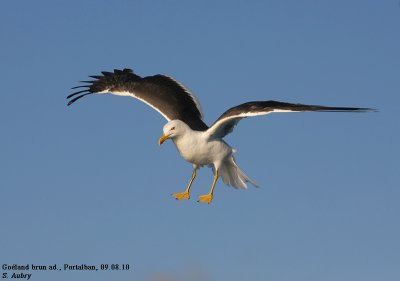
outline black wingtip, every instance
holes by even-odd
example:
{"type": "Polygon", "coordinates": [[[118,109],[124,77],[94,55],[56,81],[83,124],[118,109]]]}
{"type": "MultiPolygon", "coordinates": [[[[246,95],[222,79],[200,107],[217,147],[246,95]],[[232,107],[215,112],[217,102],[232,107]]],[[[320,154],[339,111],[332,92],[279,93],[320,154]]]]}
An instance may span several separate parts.
{"type": "Polygon", "coordinates": [[[120,83],[126,82],[126,80],[131,80],[140,79],[140,76],[134,75],[133,70],[128,68],[124,68],[123,70],[115,69],[114,68],[114,72],[102,71],[101,74],[103,75],[90,75],[89,77],[95,80],[90,80],[80,81],[78,82],[85,83],[89,83],[85,85],[79,85],[70,89],[82,89],[67,96],[67,99],[73,98],[66,104],[69,106],[73,104],[77,100],[81,98],[86,95],[93,93],[103,93],[106,91],[110,91],[110,89],[114,89],[119,86],[120,83]],[[78,95],[82,93],[85,94],[78,95]]]}
{"type": "Polygon", "coordinates": [[[79,99],[87,95],[92,94],[94,93],[90,92],[88,93],[86,93],[76,97],[70,100],[67,104],[67,106],[70,106],[71,105],[79,99]]]}
{"type": "Polygon", "coordinates": [[[88,92],[88,89],[86,89],[84,90],[78,91],[67,96],[67,100],[68,99],[74,96],[84,92],[88,92]]]}
{"type": "Polygon", "coordinates": [[[322,110],[328,112],[352,112],[356,113],[371,112],[378,112],[378,110],[377,109],[369,108],[349,108],[343,107],[345,108],[339,107],[338,108],[334,108],[326,110],[322,110]]]}
{"type": "Polygon", "coordinates": [[[84,88],[88,88],[91,86],[87,85],[80,85],[82,86],[77,86],[70,88],[73,89],[84,88]]]}
{"type": "Polygon", "coordinates": [[[88,76],[95,79],[100,79],[104,76],[94,75],[90,75],[92,76],[88,76]]]}

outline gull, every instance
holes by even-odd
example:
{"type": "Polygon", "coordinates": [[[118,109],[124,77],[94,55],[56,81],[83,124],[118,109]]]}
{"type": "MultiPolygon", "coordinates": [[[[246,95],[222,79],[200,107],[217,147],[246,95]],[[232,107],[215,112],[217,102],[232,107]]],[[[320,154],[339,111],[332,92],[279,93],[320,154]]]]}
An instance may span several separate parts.
{"type": "Polygon", "coordinates": [[[234,157],[235,150],[223,139],[227,134],[231,133],[239,121],[244,118],[279,112],[304,112],[308,111],[325,112],[362,112],[374,110],[369,108],[343,107],[335,107],[282,102],[272,100],[247,102],[231,108],[226,111],[209,127],[204,123],[200,104],[196,97],[182,84],[173,78],[168,76],[159,74],[152,76],[142,77],[136,74],[130,69],[116,70],[112,72],[103,72],[98,76],[88,76],[95,80],[79,82],[88,83],[71,89],[83,88],[68,96],[68,106],[84,96],[91,94],[111,94],[119,96],[129,96],[137,99],[145,103],[157,111],[168,121],[163,128],[163,133],[159,140],[160,145],[168,139],[172,140],[181,156],[193,165],[193,170],[191,178],[185,191],[172,194],[177,200],[189,199],[191,186],[196,177],[196,170],[205,165],[212,168],[214,176],[210,192],[200,196],[198,202],[211,203],[213,199],[214,189],[220,176],[224,183],[235,188],[247,188],[247,182],[257,187],[256,183],[247,176],[238,166],[234,157]]]}

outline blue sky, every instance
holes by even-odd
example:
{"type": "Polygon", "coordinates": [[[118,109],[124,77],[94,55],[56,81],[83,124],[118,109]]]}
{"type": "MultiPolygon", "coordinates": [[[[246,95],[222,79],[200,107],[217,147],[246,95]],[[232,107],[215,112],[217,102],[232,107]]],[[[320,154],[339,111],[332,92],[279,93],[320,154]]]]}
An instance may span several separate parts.
{"type": "Polygon", "coordinates": [[[2,1],[0,5],[0,75],[2,83],[0,108],[1,138],[0,176],[1,198],[0,264],[131,264],[131,270],[124,272],[32,272],[32,280],[200,280],[232,281],[249,280],[326,280],[386,280],[400,280],[400,250],[399,199],[400,193],[399,142],[400,7],[398,1],[275,1],[2,1]],[[225,140],[239,151],[236,155],[239,166],[262,187],[237,191],[218,182],[214,202],[209,206],[196,203],[196,197],[209,191],[212,180],[211,169],[201,169],[192,189],[192,200],[177,203],[169,194],[183,190],[190,178],[192,166],[182,160],[171,142],[157,146],[165,120],[144,104],[127,97],[89,96],[67,108],[65,99],[77,82],[101,71],[125,67],[133,68],[139,75],[169,74],[179,80],[195,93],[202,103],[206,122],[211,123],[227,108],[251,100],[275,100],[337,106],[376,107],[380,112],[363,114],[329,113],[278,114],[243,120],[225,140]]]}

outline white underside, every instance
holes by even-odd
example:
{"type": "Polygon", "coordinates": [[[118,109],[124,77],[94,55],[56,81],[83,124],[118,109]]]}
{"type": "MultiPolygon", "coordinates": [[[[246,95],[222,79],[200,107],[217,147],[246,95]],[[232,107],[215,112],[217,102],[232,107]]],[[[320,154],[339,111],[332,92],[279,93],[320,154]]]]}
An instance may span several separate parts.
{"type": "Polygon", "coordinates": [[[227,143],[220,139],[209,140],[206,132],[194,131],[188,129],[185,134],[173,140],[181,156],[187,161],[191,163],[196,167],[200,167],[206,165],[212,166],[214,171],[217,170],[225,184],[238,188],[247,188],[247,183],[249,182],[257,187],[256,183],[246,176],[243,171],[240,170],[236,163],[233,155],[234,149],[227,144],[227,143]]]}
{"type": "Polygon", "coordinates": [[[220,120],[212,125],[208,130],[208,136],[212,138],[213,136],[217,137],[223,135],[225,135],[225,133],[220,131],[224,126],[225,125],[231,122],[234,122],[243,118],[257,116],[266,115],[271,113],[286,112],[296,112],[292,110],[274,109],[275,110],[270,110],[263,112],[262,111],[256,112],[245,112],[234,115],[229,116],[220,120]]]}
{"type": "MultiPolygon", "coordinates": [[[[112,94],[119,96],[130,96],[139,100],[143,102],[161,114],[167,121],[171,121],[164,113],[154,106],[146,101],[140,98],[133,93],[126,91],[113,91],[112,94]]],[[[109,92],[108,88],[107,90],[100,92],[97,93],[109,93],[109,92]]]]}

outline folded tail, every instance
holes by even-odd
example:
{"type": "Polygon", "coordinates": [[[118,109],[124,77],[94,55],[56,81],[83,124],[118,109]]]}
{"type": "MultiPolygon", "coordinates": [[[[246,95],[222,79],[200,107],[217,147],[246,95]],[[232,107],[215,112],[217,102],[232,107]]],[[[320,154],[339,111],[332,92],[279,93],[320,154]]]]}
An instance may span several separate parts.
{"type": "Polygon", "coordinates": [[[237,165],[235,159],[232,154],[232,156],[227,158],[222,164],[219,169],[219,174],[223,180],[225,184],[226,184],[235,188],[242,188],[247,189],[247,184],[245,183],[251,183],[253,186],[258,187],[256,183],[247,176],[237,165]]]}

